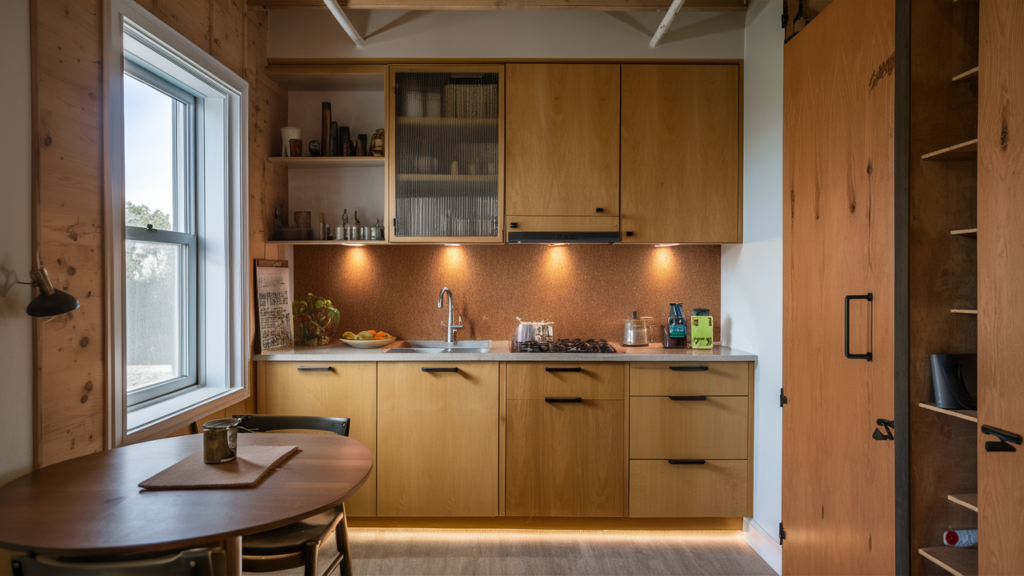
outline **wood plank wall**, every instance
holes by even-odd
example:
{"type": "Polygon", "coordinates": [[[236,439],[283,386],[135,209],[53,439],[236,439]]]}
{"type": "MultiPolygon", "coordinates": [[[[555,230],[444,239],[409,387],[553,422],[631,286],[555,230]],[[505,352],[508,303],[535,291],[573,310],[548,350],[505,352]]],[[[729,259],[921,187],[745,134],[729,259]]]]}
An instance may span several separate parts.
{"type": "MultiPolygon", "coordinates": [[[[102,0],[32,0],[34,205],[35,238],[55,286],[80,298],[81,309],[48,321],[37,320],[34,327],[36,411],[35,465],[43,466],[104,449],[105,408],[104,325],[105,290],[103,252],[104,191],[102,49],[102,0]]],[[[287,94],[266,76],[268,12],[247,9],[244,0],[137,0],[147,9],[249,82],[249,160],[250,254],[252,259],[278,258],[277,248],[264,243],[272,223],[274,206],[287,203],[287,169],[267,164],[264,159],[280,148],[280,128],[287,120],[287,94]]],[[[250,400],[209,416],[255,410],[255,390],[250,400]]]]}

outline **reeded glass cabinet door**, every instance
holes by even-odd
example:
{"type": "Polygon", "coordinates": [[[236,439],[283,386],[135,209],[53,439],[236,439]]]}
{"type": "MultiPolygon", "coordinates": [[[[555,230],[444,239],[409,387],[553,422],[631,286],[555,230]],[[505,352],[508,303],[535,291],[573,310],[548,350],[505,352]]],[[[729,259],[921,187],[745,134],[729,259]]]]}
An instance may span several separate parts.
{"type": "Polygon", "coordinates": [[[503,66],[468,66],[391,66],[389,76],[393,88],[389,108],[390,139],[389,200],[393,226],[391,240],[395,242],[452,241],[463,242],[498,242],[502,239],[503,201],[503,144],[504,106],[503,66]]]}

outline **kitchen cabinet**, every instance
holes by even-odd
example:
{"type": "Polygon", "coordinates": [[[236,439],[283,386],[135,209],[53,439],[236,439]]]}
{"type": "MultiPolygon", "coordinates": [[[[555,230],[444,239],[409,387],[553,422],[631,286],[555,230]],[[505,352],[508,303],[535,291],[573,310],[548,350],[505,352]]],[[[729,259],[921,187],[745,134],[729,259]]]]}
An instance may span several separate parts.
{"type": "Polygon", "coordinates": [[[380,362],[378,366],[378,418],[377,483],[379,516],[497,516],[499,511],[499,374],[497,362],[380,362]]]}
{"type": "Polygon", "coordinates": [[[620,66],[616,64],[507,64],[506,69],[506,221],[516,220],[520,230],[543,229],[565,231],[614,231],[618,229],[619,199],[619,156],[620,66]],[[557,219],[557,217],[587,217],[576,219],[557,219]]]}
{"type": "Polygon", "coordinates": [[[733,64],[623,64],[621,74],[622,95],[621,110],[621,225],[623,242],[650,243],[742,243],[742,221],[740,87],[740,65],[733,64]]]}
{"type": "Polygon", "coordinates": [[[504,204],[504,65],[397,65],[389,67],[388,138],[388,207],[392,219],[390,241],[394,243],[486,242],[500,243],[502,239],[504,204]]]}
{"type": "MultiPolygon", "coordinates": [[[[260,380],[264,390],[259,391],[260,401],[258,408],[260,414],[346,417],[350,419],[350,437],[364,444],[376,458],[377,406],[377,364],[372,362],[265,362],[260,364],[260,370],[265,370],[266,376],[260,380]]],[[[375,466],[366,482],[346,504],[347,513],[355,517],[376,515],[376,491],[377,483],[375,466]]]]}
{"type": "Polygon", "coordinates": [[[631,517],[739,517],[751,515],[748,492],[750,479],[746,460],[713,460],[686,462],[666,460],[630,460],[630,485],[629,508],[631,517]]]}
{"type": "Polygon", "coordinates": [[[507,364],[506,423],[506,516],[600,517],[623,517],[625,512],[625,372],[622,363],[534,363],[507,364]]]}

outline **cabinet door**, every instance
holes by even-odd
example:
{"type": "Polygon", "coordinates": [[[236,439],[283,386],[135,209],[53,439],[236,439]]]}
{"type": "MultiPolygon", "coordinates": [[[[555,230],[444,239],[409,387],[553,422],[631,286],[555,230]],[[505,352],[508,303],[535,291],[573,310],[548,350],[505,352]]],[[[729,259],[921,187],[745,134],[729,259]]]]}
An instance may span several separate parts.
{"type": "MultiPolygon", "coordinates": [[[[978,423],[1024,436],[1024,354],[1024,299],[1019,288],[1024,277],[1020,264],[1024,258],[1024,142],[1021,137],[1024,133],[1024,75],[1019,58],[1024,51],[1024,2],[981,2],[980,7],[978,167],[978,403],[978,423]]],[[[1024,508],[1024,446],[1015,446],[1016,451],[987,451],[987,444],[999,442],[995,436],[978,432],[978,480],[979,574],[1024,574],[1024,548],[1021,544],[1021,512],[1024,508]]]]}
{"type": "Polygon", "coordinates": [[[717,65],[653,65],[622,65],[621,224],[624,242],[741,243],[742,202],[740,175],[741,162],[740,141],[739,66],[731,64],[717,65]]]}
{"type": "MultiPolygon", "coordinates": [[[[260,414],[341,417],[350,418],[350,437],[364,444],[376,458],[377,409],[376,405],[377,389],[376,362],[346,362],[336,363],[314,362],[261,362],[259,368],[266,371],[264,402],[259,408],[260,414]]],[[[353,516],[376,516],[376,462],[366,482],[346,504],[347,512],[353,516]]]]}
{"type": "Polygon", "coordinates": [[[619,201],[619,64],[512,64],[506,66],[507,79],[506,154],[506,213],[511,216],[617,216],[619,201]]]}
{"type": "Polygon", "coordinates": [[[498,516],[499,425],[499,376],[497,362],[430,362],[383,362],[378,364],[378,515],[383,516],[498,516]]]}
{"type": "Polygon", "coordinates": [[[549,403],[543,399],[511,400],[507,401],[506,440],[506,516],[596,517],[620,517],[624,515],[625,487],[624,400],[586,400],[576,403],[549,403]]]}

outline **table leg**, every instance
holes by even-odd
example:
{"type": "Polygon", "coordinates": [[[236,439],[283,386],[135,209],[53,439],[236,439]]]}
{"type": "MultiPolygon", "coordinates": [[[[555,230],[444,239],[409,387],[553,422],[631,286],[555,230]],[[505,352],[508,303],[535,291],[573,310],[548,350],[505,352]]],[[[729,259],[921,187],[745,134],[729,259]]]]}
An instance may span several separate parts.
{"type": "Polygon", "coordinates": [[[241,576],[242,572],[242,536],[236,536],[227,539],[224,546],[226,558],[226,574],[229,576],[241,576]]]}

